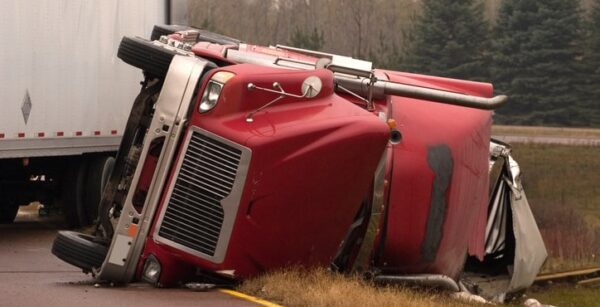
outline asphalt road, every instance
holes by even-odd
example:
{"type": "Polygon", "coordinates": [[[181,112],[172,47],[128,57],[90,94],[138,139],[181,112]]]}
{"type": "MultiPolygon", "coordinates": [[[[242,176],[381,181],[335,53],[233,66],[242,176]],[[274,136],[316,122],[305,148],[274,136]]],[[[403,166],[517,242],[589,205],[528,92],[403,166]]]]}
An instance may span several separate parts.
{"type": "Polygon", "coordinates": [[[85,275],[78,269],[61,261],[49,252],[52,242],[60,224],[56,218],[39,218],[36,212],[31,210],[21,210],[14,224],[0,226],[0,307],[9,307],[42,306],[46,307],[59,306],[111,307],[124,306],[130,307],[139,306],[175,306],[179,307],[190,306],[257,306],[259,305],[215,290],[206,292],[196,292],[186,289],[157,289],[140,282],[125,287],[95,286],[95,282],[90,275],[85,275]]]}

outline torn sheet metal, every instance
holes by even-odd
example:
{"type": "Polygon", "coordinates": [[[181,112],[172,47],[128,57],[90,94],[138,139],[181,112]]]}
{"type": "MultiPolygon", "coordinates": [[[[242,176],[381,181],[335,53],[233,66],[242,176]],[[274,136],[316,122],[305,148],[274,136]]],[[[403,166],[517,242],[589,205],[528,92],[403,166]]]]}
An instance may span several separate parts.
{"type": "Polygon", "coordinates": [[[512,211],[513,225],[513,230],[516,244],[515,249],[514,269],[513,270],[508,292],[512,292],[529,287],[533,282],[548,255],[541,235],[528,203],[520,178],[520,169],[518,163],[508,154],[508,165],[510,169],[510,179],[504,178],[504,181],[510,189],[510,202],[512,211]]]}
{"type": "Polygon", "coordinates": [[[478,270],[470,271],[461,280],[467,284],[477,285],[475,293],[496,301],[503,301],[506,295],[527,288],[532,284],[547,256],[547,252],[543,242],[542,237],[528,203],[521,181],[521,172],[518,164],[511,155],[510,145],[492,141],[490,145],[490,174],[496,167],[500,166],[500,170],[490,197],[488,216],[485,239],[485,249],[486,259],[483,264],[486,270],[492,267],[500,268],[499,273],[482,272],[478,270]]]}

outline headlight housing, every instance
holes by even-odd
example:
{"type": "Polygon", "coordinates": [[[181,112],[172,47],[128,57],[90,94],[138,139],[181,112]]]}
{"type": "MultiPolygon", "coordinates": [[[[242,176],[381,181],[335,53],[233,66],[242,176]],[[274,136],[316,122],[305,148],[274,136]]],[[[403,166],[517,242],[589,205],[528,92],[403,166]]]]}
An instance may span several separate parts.
{"type": "Polygon", "coordinates": [[[158,284],[161,272],[161,265],[154,255],[150,255],[145,261],[142,273],[142,279],[147,282],[155,286],[160,286],[158,284]]]}
{"type": "Polygon", "coordinates": [[[214,74],[208,82],[202,95],[201,100],[199,107],[199,112],[202,113],[208,112],[216,106],[222,90],[226,82],[230,80],[235,74],[225,71],[221,71],[214,74]]]}

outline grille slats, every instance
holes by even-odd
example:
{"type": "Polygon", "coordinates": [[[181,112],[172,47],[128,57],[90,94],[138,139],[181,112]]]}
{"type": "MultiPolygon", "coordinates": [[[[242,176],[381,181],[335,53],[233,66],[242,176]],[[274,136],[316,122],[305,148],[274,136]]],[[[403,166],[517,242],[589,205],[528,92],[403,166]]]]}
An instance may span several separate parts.
{"type": "Polygon", "coordinates": [[[202,200],[196,197],[192,197],[193,199],[188,198],[184,199],[179,196],[174,195],[171,199],[175,202],[178,202],[182,207],[188,209],[188,210],[192,210],[197,206],[202,206],[202,208],[206,214],[212,214],[214,218],[221,218],[220,214],[222,213],[218,210],[216,210],[210,206],[210,203],[205,202],[202,200]],[[194,206],[189,206],[188,202],[191,202],[189,201],[194,202],[194,206]]]}
{"type": "Polygon", "coordinates": [[[198,132],[193,131],[176,180],[159,229],[159,236],[196,251],[209,255],[214,256],[223,224],[224,212],[220,202],[231,193],[236,177],[242,154],[241,150],[198,132]]]}
{"type": "Polygon", "coordinates": [[[238,159],[241,155],[241,151],[235,148],[231,147],[227,148],[223,148],[221,142],[213,139],[198,137],[199,135],[195,135],[197,136],[193,136],[198,142],[206,146],[210,149],[217,149],[216,153],[224,155],[228,155],[234,159],[238,159]]]}
{"type": "MultiPolygon", "coordinates": [[[[226,160],[214,155],[209,152],[205,151],[203,157],[201,158],[207,161],[207,162],[211,162],[216,165],[220,166],[221,168],[225,168],[231,171],[233,171],[237,170],[237,165],[230,162],[230,161],[226,160]]],[[[191,158],[197,157],[194,153],[190,154],[191,158]]],[[[196,149],[198,148],[194,148],[192,149],[196,149]]]]}
{"type": "MultiPolygon", "coordinates": [[[[177,213],[187,217],[192,220],[194,220],[198,222],[198,224],[203,224],[204,226],[205,222],[202,220],[202,216],[201,216],[196,212],[191,211],[191,209],[190,209],[185,206],[178,206],[175,208],[171,208],[177,213]]],[[[223,218],[213,214],[209,214],[211,218],[217,220],[221,218],[223,218]]],[[[208,224],[209,227],[208,230],[212,230],[213,229],[215,225],[213,224],[208,224]]]]}
{"type": "MultiPolygon", "coordinates": [[[[206,227],[198,227],[192,228],[186,225],[180,223],[174,218],[169,217],[165,217],[165,220],[168,220],[172,222],[172,224],[169,229],[178,230],[178,231],[174,233],[180,234],[187,235],[190,240],[202,242],[198,237],[199,233],[212,239],[218,239],[218,234],[213,233],[210,228],[206,227]]],[[[198,224],[194,226],[199,226],[198,224]]]]}
{"type": "Polygon", "coordinates": [[[234,165],[236,160],[239,158],[235,155],[231,155],[224,152],[219,152],[219,148],[214,147],[213,144],[205,142],[198,141],[196,144],[192,144],[191,147],[197,149],[202,148],[202,149],[206,155],[207,154],[216,159],[228,164],[234,165]]]}
{"type": "Polygon", "coordinates": [[[197,180],[186,173],[180,172],[178,179],[183,183],[187,184],[189,186],[193,186],[200,189],[207,193],[215,196],[219,199],[221,199],[228,194],[229,191],[220,188],[211,183],[209,183],[203,180],[197,180]]]}
{"type": "Polygon", "coordinates": [[[232,167],[233,168],[217,168],[215,167],[215,163],[209,163],[207,162],[212,162],[207,159],[200,159],[196,158],[191,155],[190,154],[189,158],[196,163],[202,164],[204,168],[205,167],[209,170],[210,170],[216,173],[221,174],[225,173],[228,175],[235,176],[236,174],[236,169],[232,167]]]}
{"type": "Polygon", "coordinates": [[[170,240],[176,241],[174,240],[185,240],[186,244],[185,246],[201,252],[206,254],[210,253],[210,251],[215,249],[215,245],[206,240],[197,240],[198,234],[190,235],[180,230],[176,227],[172,228],[161,230],[162,233],[161,236],[170,240]]]}
{"type": "Polygon", "coordinates": [[[229,163],[234,163],[240,156],[240,154],[234,150],[232,151],[226,149],[222,149],[217,143],[208,141],[209,140],[195,138],[196,143],[190,145],[193,147],[198,148],[199,146],[203,147],[204,151],[214,154],[218,159],[221,159],[229,163]]]}
{"type": "Polygon", "coordinates": [[[228,182],[226,178],[225,179],[221,178],[203,170],[197,170],[196,173],[192,173],[188,170],[184,171],[182,171],[187,177],[201,182],[202,180],[206,179],[211,180],[212,184],[218,186],[221,188],[227,193],[229,188],[232,184],[234,182],[228,182]]]}

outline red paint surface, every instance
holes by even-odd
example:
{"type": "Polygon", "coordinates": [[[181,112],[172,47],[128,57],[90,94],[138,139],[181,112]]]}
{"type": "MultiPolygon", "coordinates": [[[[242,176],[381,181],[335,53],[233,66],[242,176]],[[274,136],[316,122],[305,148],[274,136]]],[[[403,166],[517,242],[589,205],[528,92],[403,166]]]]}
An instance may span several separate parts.
{"type": "Polygon", "coordinates": [[[314,57],[279,48],[268,47],[256,45],[244,44],[245,45],[240,45],[239,50],[250,54],[254,53],[261,55],[269,55],[278,57],[284,59],[289,59],[302,61],[306,62],[315,63],[318,59],[314,57]]]}
{"type": "MultiPolygon", "coordinates": [[[[483,248],[484,223],[487,212],[488,177],[488,154],[491,129],[491,112],[399,97],[392,97],[392,116],[396,121],[403,136],[402,143],[392,146],[393,168],[390,180],[387,229],[385,239],[379,238],[379,244],[384,244],[383,254],[376,265],[388,273],[436,273],[455,277],[461,271],[469,247],[473,254],[481,255],[483,248]],[[451,150],[453,163],[453,172],[450,184],[446,193],[446,210],[443,225],[442,239],[434,261],[429,262],[424,259],[422,253],[422,246],[429,214],[433,181],[435,176],[427,161],[428,147],[445,143],[451,150]]],[[[492,93],[491,85],[486,84],[407,74],[389,73],[391,81],[448,90],[475,95],[489,97],[492,93]]]]}
{"type": "MultiPolygon", "coordinates": [[[[147,255],[154,254],[163,266],[162,284],[167,285],[192,276],[197,269],[205,271],[234,270],[236,278],[252,277],[266,270],[297,264],[306,266],[327,265],[335,253],[372,182],[374,169],[387,143],[389,129],[384,122],[357,105],[362,103],[348,96],[334,93],[331,72],[326,70],[296,71],[242,64],[220,68],[237,74],[225,86],[215,109],[202,114],[198,113],[198,100],[194,107],[190,125],[199,127],[251,149],[252,157],[247,179],[224,261],[215,263],[156,242],[151,234],[147,239],[138,273],[147,255]],[[321,93],[314,99],[285,98],[253,116],[254,123],[245,122],[246,115],[276,98],[277,94],[257,90],[247,91],[248,82],[269,89],[276,80],[287,92],[299,94],[302,81],[310,75],[318,75],[324,83],[321,93]]],[[[491,130],[491,112],[399,97],[390,97],[384,101],[377,101],[376,108],[395,120],[403,138],[399,144],[388,145],[385,198],[387,203],[387,227],[377,235],[375,252],[383,243],[382,252],[375,265],[387,273],[435,273],[456,277],[462,268],[467,253],[482,256],[488,192],[488,153],[491,130]],[[442,230],[442,237],[434,261],[426,261],[421,252],[429,214],[434,174],[427,161],[428,147],[445,144],[452,151],[453,173],[446,195],[446,207],[442,230]]],[[[391,81],[485,97],[493,95],[490,84],[379,70],[391,81]]],[[[315,62],[315,58],[279,49],[250,45],[240,45],[240,51],[310,62],[315,62]]],[[[199,56],[226,61],[223,55],[227,46],[199,42],[192,51],[199,56]]],[[[173,172],[168,183],[173,184],[173,172]]],[[[167,202],[163,195],[161,206],[167,202]]]]}
{"type": "MultiPolygon", "coordinates": [[[[197,113],[197,103],[190,124],[207,130],[251,149],[252,157],[244,190],[225,258],[222,263],[215,263],[155,242],[152,237],[148,237],[143,258],[152,253],[162,262],[164,272],[182,272],[180,264],[211,271],[235,270],[236,279],[254,276],[268,269],[274,269],[295,264],[307,266],[325,265],[330,262],[343,238],[372,182],[375,168],[388,140],[389,129],[385,123],[372,114],[350,103],[333,93],[332,73],[326,70],[308,71],[293,71],[260,67],[253,65],[236,65],[224,69],[235,73],[236,77],[227,83],[216,108],[204,114],[197,113]],[[288,92],[299,93],[301,82],[310,75],[317,75],[322,79],[324,86],[320,94],[314,99],[286,98],[255,115],[252,123],[245,122],[246,114],[276,98],[277,94],[246,90],[249,81],[259,86],[270,87],[275,80],[288,92]]],[[[169,273],[160,279],[166,285],[186,275],[169,273]]]]}
{"type": "Polygon", "coordinates": [[[205,58],[209,60],[217,60],[222,61],[226,63],[233,63],[224,56],[228,48],[229,49],[235,47],[234,45],[222,45],[214,43],[206,42],[197,42],[192,48],[192,52],[197,56],[205,58]]]}

